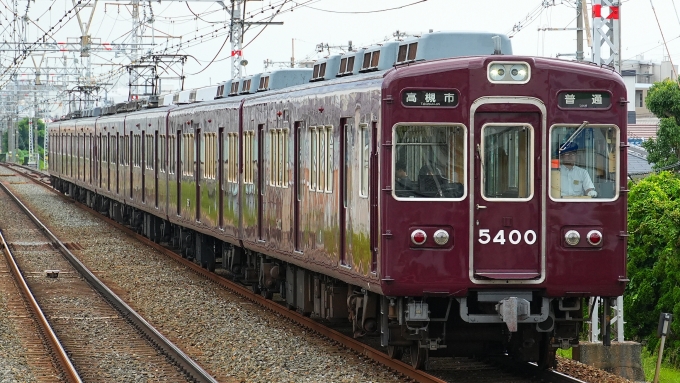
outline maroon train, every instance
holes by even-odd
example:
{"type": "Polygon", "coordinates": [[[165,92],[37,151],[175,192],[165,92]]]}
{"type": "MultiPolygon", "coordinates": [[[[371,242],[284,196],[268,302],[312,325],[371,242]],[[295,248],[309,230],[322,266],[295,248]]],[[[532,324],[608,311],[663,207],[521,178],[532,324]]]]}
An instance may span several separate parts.
{"type": "MultiPolygon", "coordinates": [[[[410,347],[412,365],[422,368],[429,355],[475,355],[506,353],[550,367],[557,348],[577,345],[583,316],[583,303],[591,296],[616,297],[623,293],[626,280],[626,91],[621,77],[610,68],[552,59],[493,54],[491,34],[448,34],[438,32],[322,60],[311,71],[280,70],[225,84],[234,96],[198,103],[139,109],[139,103],[126,105],[135,111],[64,120],[50,124],[50,170],[54,187],[159,242],[167,242],[208,269],[223,268],[265,295],[280,294],[293,309],[329,320],[349,318],[357,336],[378,335],[391,356],[398,357],[410,347]],[[468,38],[465,52],[445,52],[450,58],[427,57],[446,38],[468,38]],[[304,78],[277,88],[273,86],[276,75],[304,78]]],[[[501,37],[501,48],[510,51],[508,38],[501,37]]]]}

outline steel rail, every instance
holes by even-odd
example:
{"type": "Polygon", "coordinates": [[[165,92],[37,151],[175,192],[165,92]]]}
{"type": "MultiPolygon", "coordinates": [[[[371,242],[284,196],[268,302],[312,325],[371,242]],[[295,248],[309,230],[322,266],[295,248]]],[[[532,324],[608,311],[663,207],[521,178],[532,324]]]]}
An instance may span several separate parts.
{"type": "Polygon", "coordinates": [[[80,262],[52,232],[22,203],[20,199],[16,196],[4,185],[0,184],[5,191],[14,199],[17,204],[43,232],[52,242],[52,243],[65,257],[71,264],[88,282],[97,291],[116,309],[128,320],[156,347],[162,350],[168,357],[174,361],[181,370],[198,382],[219,383],[194,361],[158,331],[123,301],[104,284],[80,262]]]}
{"type": "MultiPolygon", "coordinates": [[[[24,298],[27,302],[37,320],[38,325],[43,335],[47,340],[52,351],[59,365],[59,369],[64,373],[69,382],[76,383],[82,383],[81,379],[67,354],[53,330],[23,277],[6,240],[2,232],[0,232],[0,245],[3,249],[4,254],[16,282],[24,298]]],[[[7,192],[6,186],[0,182],[0,187],[7,192]]]]}

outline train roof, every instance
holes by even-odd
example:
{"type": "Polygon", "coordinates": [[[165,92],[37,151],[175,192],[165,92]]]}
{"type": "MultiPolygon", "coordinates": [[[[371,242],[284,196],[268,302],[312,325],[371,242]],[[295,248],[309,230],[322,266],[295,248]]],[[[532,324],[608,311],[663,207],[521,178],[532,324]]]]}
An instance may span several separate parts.
{"type": "MultiPolygon", "coordinates": [[[[373,45],[338,55],[333,55],[317,61],[312,68],[283,68],[225,81],[217,85],[196,90],[187,90],[164,96],[161,105],[167,106],[173,104],[189,104],[197,102],[207,102],[225,97],[241,99],[245,96],[253,97],[259,93],[290,88],[305,87],[306,84],[331,80],[335,83],[343,83],[339,78],[360,75],[373,72],[384,72],[398,65],[462,56],[490,55],[495,53],[512,54],[511,41],[506,35],[488,32],[439,31],[412,36],[400,41],[390,41],[373,45]]],[[[144,105],[137,103],[123,103],[104,108],[100,114],[128,113],[145,108],[157,107],[159,103],[157,97],[155,102],[144,105]]],[[[74,113],[73,118],[84,117],[84,113],[74,113]]],[[[88,114],[90,118],[95,114],[88,114]]]]}

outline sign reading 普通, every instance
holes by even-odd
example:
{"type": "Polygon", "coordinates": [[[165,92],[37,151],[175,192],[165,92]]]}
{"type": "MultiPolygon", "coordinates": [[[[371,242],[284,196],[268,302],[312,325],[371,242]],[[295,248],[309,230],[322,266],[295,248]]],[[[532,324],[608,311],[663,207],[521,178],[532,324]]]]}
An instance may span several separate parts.
{"type": "Polygon", "coordinates": [[[421,106],[440,107],[454,107],[458,105],[459,97],[457,91],[453,90],[407,90],[402,92],[402,104],[405,106],[416,106],[423,107],[421,106]]]}
{"type": "Polygon", "coordinates": [[[561,108],[593,109],[605,109],[610,107],[611,103],[611,95],[607,92],[561,92],[558,96],[558,103],[561,108]]]}

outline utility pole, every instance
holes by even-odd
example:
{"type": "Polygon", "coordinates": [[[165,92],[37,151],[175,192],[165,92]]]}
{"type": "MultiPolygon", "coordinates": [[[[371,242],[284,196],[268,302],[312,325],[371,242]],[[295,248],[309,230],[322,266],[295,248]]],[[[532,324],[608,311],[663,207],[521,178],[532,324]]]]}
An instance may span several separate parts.
{"type": "Polygon", "coordinates": [[[245,22],[242,15],[245,13],[245,7],[247,0],[231,0],[231,7],[230,11],[231,15],[231,27],[230,31],[231,37],[231,73],[232,79],[234,79],[242,77],[242,70],[248,63],[243,54],[243,40],[244,26],[249,25],[283,25],[283,22],[245,22]]]}

